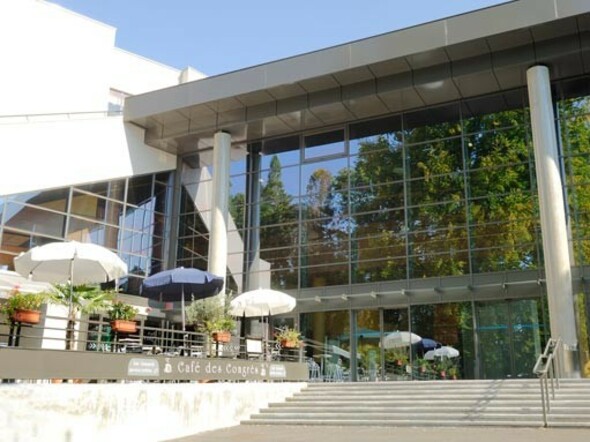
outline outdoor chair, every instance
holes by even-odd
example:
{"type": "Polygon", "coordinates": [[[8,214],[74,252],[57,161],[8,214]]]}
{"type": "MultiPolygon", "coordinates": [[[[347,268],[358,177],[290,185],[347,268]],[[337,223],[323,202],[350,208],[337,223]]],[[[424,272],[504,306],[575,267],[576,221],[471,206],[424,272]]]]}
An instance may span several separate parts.
{"type": "Polygon", "coordinates": [[[321,381],[320,366],[312,358],[308,358],[307,360],[307,364],[309,373],[309,380],[312,381],[321,381]]]}

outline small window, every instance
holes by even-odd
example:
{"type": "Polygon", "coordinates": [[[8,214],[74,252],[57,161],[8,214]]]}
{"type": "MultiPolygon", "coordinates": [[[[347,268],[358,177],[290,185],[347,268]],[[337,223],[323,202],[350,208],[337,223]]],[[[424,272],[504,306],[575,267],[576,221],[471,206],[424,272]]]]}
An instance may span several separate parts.
{"type": "Polygon", "coordinates": [[[346,148],[344,140],[344,129],[340,129],[334,131],[321,133],[310,135],[304,137],[304,160],[311,160],[333,156],[346,155],[346,148]]]}

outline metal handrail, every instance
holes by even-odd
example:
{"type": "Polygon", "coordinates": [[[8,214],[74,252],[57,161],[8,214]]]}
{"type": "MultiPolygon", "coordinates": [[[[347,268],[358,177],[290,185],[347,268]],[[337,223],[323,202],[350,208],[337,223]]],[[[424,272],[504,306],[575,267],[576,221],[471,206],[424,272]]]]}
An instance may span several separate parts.
{"type": "Polygon", "coordinates": [[[548,341],[543,353],[539,356],[533,369],[533,373],[540,379],[543,420],[544,428],[548,426],[547,415],[551,409],[550,399],[555,399],[555,390],[559,388],[559,380],[561,376],[561,371],[560,356],[562,349],[562,342],[561,338],[556,339],[552,338],[548,341]],[[549,384],[551,387],[551,396],[549,393],[549,384]]]}

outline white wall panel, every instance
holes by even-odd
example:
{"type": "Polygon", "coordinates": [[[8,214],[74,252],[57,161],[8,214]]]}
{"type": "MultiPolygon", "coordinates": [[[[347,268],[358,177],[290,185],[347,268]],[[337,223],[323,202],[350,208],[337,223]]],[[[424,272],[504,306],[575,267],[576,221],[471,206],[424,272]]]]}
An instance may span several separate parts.
{"type": "Polygon", "coordinates": [[[0,33],[2,64],[0,75],[0,115],[13,115],[93,111],[105,110],[107,106],[111,61],[115,38],[114,28],[47,2],[32,0],[1,0],[0,5],[0,33]]]}
{"type": "Polygon", "coordinates": [[[10,194],[42,189],[61,187],[73,184],[106,180],[140,174],[152,173],[175,169],[177,160],[174,155],[155,149],[143,143],[144,131],[139,127],[123,123],[122,117],[104,117],[84,120],[68,120],[0,125],[0,145],[2,149],[2,172],[0,176],[0,195],[10,194]]]}

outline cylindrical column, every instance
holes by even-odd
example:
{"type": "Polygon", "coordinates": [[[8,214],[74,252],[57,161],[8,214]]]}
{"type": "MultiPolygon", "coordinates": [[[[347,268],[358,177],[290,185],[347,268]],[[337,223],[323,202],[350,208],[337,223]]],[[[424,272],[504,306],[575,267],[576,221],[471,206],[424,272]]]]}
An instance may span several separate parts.
{"type": "Polygon", "coordinates": [[[227,226],[229,199],[229,190],[231,135],[226,132],[217,132],[214,136],[213,163],[213,184],[211,208],[208,271],[225,279],[227,263],[227,226]]]}
{"type": "Polygon", "coordinates": [[[534,148],[539,201],[541,228],[543,244],[551,334],[555,338],[561,337],[564,343],[563,368],[564,375],[570,377],[580,376],[576,357],[577,341],[572,290],[572,284],[565,209],[560,171],[558,150],[548,68],[544,66],[535,66],[528,69],[527,74],[531,122],[534,148]]]}

